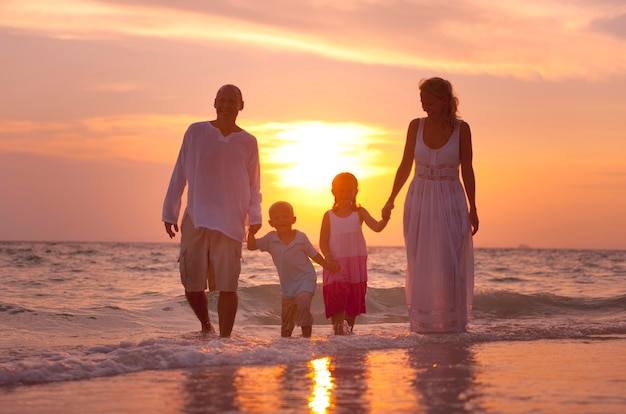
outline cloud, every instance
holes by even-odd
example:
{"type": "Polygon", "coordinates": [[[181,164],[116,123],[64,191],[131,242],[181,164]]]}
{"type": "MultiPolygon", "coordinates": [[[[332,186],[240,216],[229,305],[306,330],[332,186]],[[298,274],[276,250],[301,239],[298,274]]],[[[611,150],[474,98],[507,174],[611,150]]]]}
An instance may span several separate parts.
{"type": "Polygon", "coordinates": [[[258,48],[287,53],[307,54],[329,59],[376,65],[416,68],[456,73],[487,74],[525,78],[599,78],[622,73],[626,68],[626,54],[622,53],[623,43],[589,30],[590,26],[603,28],[621,37],[623,33],[622,17],[614,17],[616,5],[579,2],[531,0],[503,2],[466,0],[442,5],[419,0],[305,1],[270,0],[266,1],[239,0],[206,2],[132,1],[93,2],[77,0],[58,2],[32,0],[28,2],[7,1],[3,6],[0,23],[4,27],[62,38],[104,39],[118,41],[126,36],[173,40],[211,47],[258,48]]]}
{"type": "Polygon", "coordinates": [[[65,122],[44,122],[0,120],[0,153],[28,153],[85,160],[113,158],[141,161],[171,163],[175,157],[190,116],[149,115],[132,115],[97,117],[65,122]]]}
{"type": "Polygon", "coordinates": [[[591,22],[591,27],[594,29],[611,35],[618,39],[626,40],[626,13],[618,15],[602,18],[597,19],[591,22]]]}
{"type": "Polygon", "coordinates": [[[105,83],[95,84],[89,85],[84,88],[86,92],[100,92],[121,93],[133,91],[139,89],[139,85],[133,82],[115,82],[111,83],[105,83]]]}

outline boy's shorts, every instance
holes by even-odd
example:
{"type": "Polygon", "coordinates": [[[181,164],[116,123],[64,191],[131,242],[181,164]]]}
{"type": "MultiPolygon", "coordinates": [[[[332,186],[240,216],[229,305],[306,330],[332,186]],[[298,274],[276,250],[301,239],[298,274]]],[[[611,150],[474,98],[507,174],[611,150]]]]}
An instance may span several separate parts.
{"type": "Polygon", "coordinates": [[[309,292],[302,292],[295,296],[297,297],[290,298],[283,295],[282,299],[281,314],[281,330],[283,333],[288,332],[290,335],[295,326],[312,326],[314,319],[310,309],[311,304],[314,294],[309,292]]]}
{"type": "Polygon", "coordinates": [[[205,291],[208,285],[209,291],[222,291],[233,292],[237,290],[239,277],[241,270],[242,243],[231,238],[218,231],[205,228],[196,228],[188,214],[185,214],[181,224],[181,251],[179,260],[181,281],[187,292],[205,291]]]}

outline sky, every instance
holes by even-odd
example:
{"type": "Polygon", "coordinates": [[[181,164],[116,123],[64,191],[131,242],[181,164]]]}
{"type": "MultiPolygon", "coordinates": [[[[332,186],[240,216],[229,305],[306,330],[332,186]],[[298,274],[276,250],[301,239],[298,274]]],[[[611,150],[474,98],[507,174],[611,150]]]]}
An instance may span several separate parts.
{"type": "MultiPolygon", "coordinates": [[[[451,81],[460,102],[460,115],[471,126],[480,230],[474,237],[475,247],[507,247],[626,249],[626,126],[626,4],[621,0],[461,0],[450,2],[411,0],[176,0],[0,0],[0,195],[0,240],[169,242],[160,218],[163,200],[186,127],[192,122],[215,119],[213,100],[220,85],[232,83],[242,88],[245,105],[237,123],[257,137],[261,155],[264,226],[259,234],[269,231],[267,208],[278,199],[292,202],[297,218],[296,226],[317,245],[322,214],[333,205],[330,183],[335,174],[349,170],[359,178],[358,202],[377,218],[387,199],[402,155],[409,120],[424,116],[419,99],[419,80],[437,75],[451,81]]],[[[369,246],[403,246],[402,210],[408,182],[398,197],[388,226],[381,234],[364,229],[369,246]]]]}

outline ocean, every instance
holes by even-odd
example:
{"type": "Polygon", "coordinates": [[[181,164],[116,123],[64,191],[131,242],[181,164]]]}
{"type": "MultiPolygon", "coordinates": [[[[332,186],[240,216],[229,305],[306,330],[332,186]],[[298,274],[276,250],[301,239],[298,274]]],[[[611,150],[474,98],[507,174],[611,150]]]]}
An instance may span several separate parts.
{"type": "MultiPolygon", "coordinates": [[[[0,242],[0,413],[144,412],[315,413],[360,413],[543,412],[626,413],[626,250],[588,250],[476,248],[474,309],[467,333],[421,335],[410,333],[404,293],[405,259],[404,247],[369,247],[367,313],[358,317],[353,336],[334,336],[324,313],[320,283],[313,302],[314,325],[312,339],[301,338],[297,328],[292,338],[280,338],[280,289],[277,275],[269,254],[244,249],[239,291],[239,307],[232,337],[226,338],[200,334],[200,326],[185,300],[177,268],[178,247],[176,243],[15,242],[0,242]]],[[[209,293],[210,318],[216,322],[216,296],[209,293]]]]}

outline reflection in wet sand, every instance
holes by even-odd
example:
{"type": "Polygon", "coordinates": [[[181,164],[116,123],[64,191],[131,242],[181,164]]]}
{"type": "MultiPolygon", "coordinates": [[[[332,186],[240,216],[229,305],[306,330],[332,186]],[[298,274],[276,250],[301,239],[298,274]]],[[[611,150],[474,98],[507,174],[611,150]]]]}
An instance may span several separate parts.
{"type": "Polygon", "coordinates": [[[367,361],[369,391],[367,395],[367,403],[373,413],[383,412],[387,413],[394,412],[412,412],[418,405],[418,399],[412,386],[412,381],[415,376],[415,371],[409,367],[409,357],[406,350],[385,350],[383,351],[373,351],[368,354],[367,361]]]}
{"type": "Polygon", "coordinates": [[[313,369],[313,374],[314,385],[312,395],[309,402],[309,407],[312,413],[320,414],[325,413],[330,406],[330,396],[333,385],[332,377],[329,370],[330,358],[326,357],[324,358],[316,359],[310,362],[310,365],[313,369]]]}
{"type": "Polygon", "coordinates": [[[445,343],[434,342],[420,344],[420,346],[407,350],[409,358],[409,366],[413,369],[415,376],[413,383],[419,403],[420,408],[425,412],[434,413],[467,413],[480,411],[476,402],[479,397],[476,384],[476,365],[475,356],[469,345],[456,343],[445,343]]]}
{"type": "Polygon", "coordinates": [[[470,345],[432,341],[426,341],[408,349],[393,349],[338,353],[330,357],[317,358],[310,361],[277,365],[225,366],[194,370],[188,372],[181,400],[186,402],[183,412],[201,412],[222,411],[251,413],[280,412],[307,412],[321,414],[340,412],[376,413],[383,412],[469,413],[479,410],[479,387],[476,383],[476,365],[474,353],[470,345]]]}
{"type": "Polygon", "coordinates": [[[180,410],[185,413],[202,412],[218,412],[226,407],[234,407],[234,400],[237,389],[234,384],[234,381],[238,367],[234,366],[224,366],[217,369],[199,369],[187,371],[184,379],[182,383],[181,396],[181,400],[185,404],[180,410]]]}
{"type": "Polygon", "coordinates": [[[281,407],[281,399],[278,397],[284,393],[284,383],[279,379],[283,378],[287,369],[284,365],[274,365],[270,366],[248,366],[238,368],[233,387],[237,390],[236,395],[235,406],[244,412],[277,412],[281,407]]]}
{"type": "Polygon", "coordinates": [[[334,385],[330,399],[332,409],[340,409],[346,412],[368,412],[369,408],[367,404],[368,382],[366,367],[367,352],[355,352],[351,353],[344,353],[338,354],[331,358],[330,371],[332,376],[332,380],[334,385]]]}
{"type": "Polygon", "coordinates": [[[479,411],[476,378],[476,364],[473,351],[469,345],[456,343],[426,342],[409,349],[385,350],[339,355],[331,358],[330,370],[334,385],[330,399],[332,409],[348,412],[395,412],[462,413],[479,411]]]}

